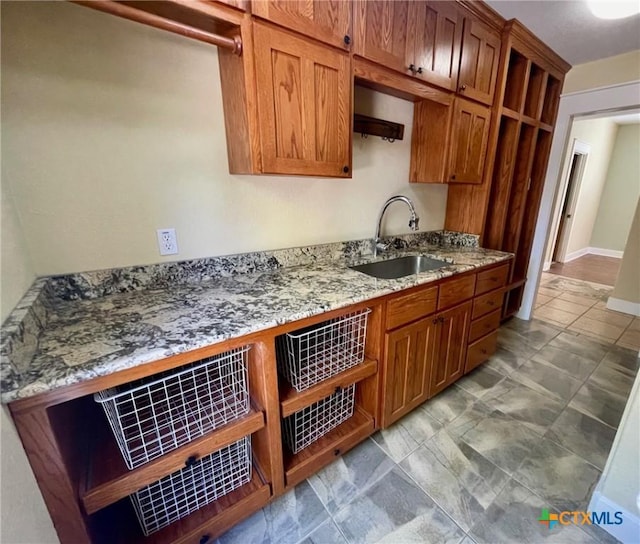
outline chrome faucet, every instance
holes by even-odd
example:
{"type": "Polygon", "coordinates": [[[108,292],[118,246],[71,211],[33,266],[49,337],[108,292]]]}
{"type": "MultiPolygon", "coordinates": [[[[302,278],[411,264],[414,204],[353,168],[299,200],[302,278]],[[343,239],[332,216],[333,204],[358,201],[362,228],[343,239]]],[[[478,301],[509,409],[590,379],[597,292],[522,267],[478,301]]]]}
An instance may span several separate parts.
{"type": "Polygon", "coordinates": [[[412,201],[407,197],[401,195],[397,195],[388,199],[383,206],[378,217],[377,227],[372,245],[373,256],[376,257],[379,250],[384,251],[388,246],[388,244],[384,244],[380,242],[380,234],[383,217],[388,207],[394,202],[401,201],[407,204],[410,210],[410,215],[409,226],[413,231],[417,231],[419,227],[419,219],[412,201]]]}

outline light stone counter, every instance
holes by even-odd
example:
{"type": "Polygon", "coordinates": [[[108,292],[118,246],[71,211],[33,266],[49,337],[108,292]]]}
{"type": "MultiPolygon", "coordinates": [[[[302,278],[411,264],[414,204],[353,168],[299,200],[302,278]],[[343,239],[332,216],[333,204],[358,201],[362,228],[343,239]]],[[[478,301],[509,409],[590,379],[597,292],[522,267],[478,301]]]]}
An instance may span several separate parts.
{"type": "Polygon", "coordinates": [[[508,259],[512,254],[478,248],[476,237],[443,232],[396,237],[393,249],[378,259],[408,254],[425,254],[452,263],[443,268],[394,280],[377,279],[350,269],[349,265],[372,261],[368,240],[148,266],[38,279],[2,327],[1,400],[5,403],[143,364],[325,312],[508,259]]]}

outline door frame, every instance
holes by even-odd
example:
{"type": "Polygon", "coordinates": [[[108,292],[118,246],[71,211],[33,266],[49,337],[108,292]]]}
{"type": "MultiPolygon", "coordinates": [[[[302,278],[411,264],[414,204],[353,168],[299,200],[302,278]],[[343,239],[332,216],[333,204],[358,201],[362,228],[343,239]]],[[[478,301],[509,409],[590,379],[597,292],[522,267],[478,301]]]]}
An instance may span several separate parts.
{"type": "Polygon", "coordinates": [[[559,184],[564,151],[570,136],[571,121],[574,116],[605,112],[611,112],[640,107],[640,80],[567,94],[561,97],[544,186],[538,220],[536,224],[530,260],[521,308],[515,316],[526,320],[530,319],[543,268],[544,260],[552,219],[553,205],[559,184]]]}
{"type": "MultiPolygon", "coordinates": [[[[553,221],[551,229],[552,234],[547,250],[549,261],[545,263],[544,270],[548,270],[552,262],[556,244],[559,244],[557,261],[563,263],[565,262],[568,243],[570,236],[572,225],[561,230],[563,212],[565,200],[569,199],[566,210],[568,215],[573,215],[582,186],[583,177],[591,148],[589,144],[574,138],[571,144],[571,148],[565,159],[566,171],[562,178],[562,182],[558,191],[554,206],[553,221]],[[573,160],[576,155],[583,157],[577,165],[573,187],[569,187],[570,182],[573,171],[573,160]]],[[[572,126],[576,120],[572,119],[572,126]]]]}

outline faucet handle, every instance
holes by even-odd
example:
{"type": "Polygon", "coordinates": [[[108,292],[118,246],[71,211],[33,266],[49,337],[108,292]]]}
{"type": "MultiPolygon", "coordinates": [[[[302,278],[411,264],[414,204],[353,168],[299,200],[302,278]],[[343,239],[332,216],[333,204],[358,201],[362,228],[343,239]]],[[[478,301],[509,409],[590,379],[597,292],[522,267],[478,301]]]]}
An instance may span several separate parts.
{"type": "Polygon", "coordinates": [[[409,225],[408,225],[413,231],[417,231],[419,228],[419,218],[418,216],[414,216],[410,218],[409,225]]]}

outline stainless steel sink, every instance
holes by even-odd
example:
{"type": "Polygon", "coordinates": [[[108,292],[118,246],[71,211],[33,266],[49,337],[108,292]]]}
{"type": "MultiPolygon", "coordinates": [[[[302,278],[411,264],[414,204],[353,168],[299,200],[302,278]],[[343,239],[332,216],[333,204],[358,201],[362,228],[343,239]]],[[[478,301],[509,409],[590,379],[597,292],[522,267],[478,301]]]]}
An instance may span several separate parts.
{"type": "Polygon", "coordinates": [[[352,269],[377,278],[386,279],[395,279],[447,266],[451,263],[437,259],[422,255],[414,255],[360,265],[350,267],[352,269]]]}

